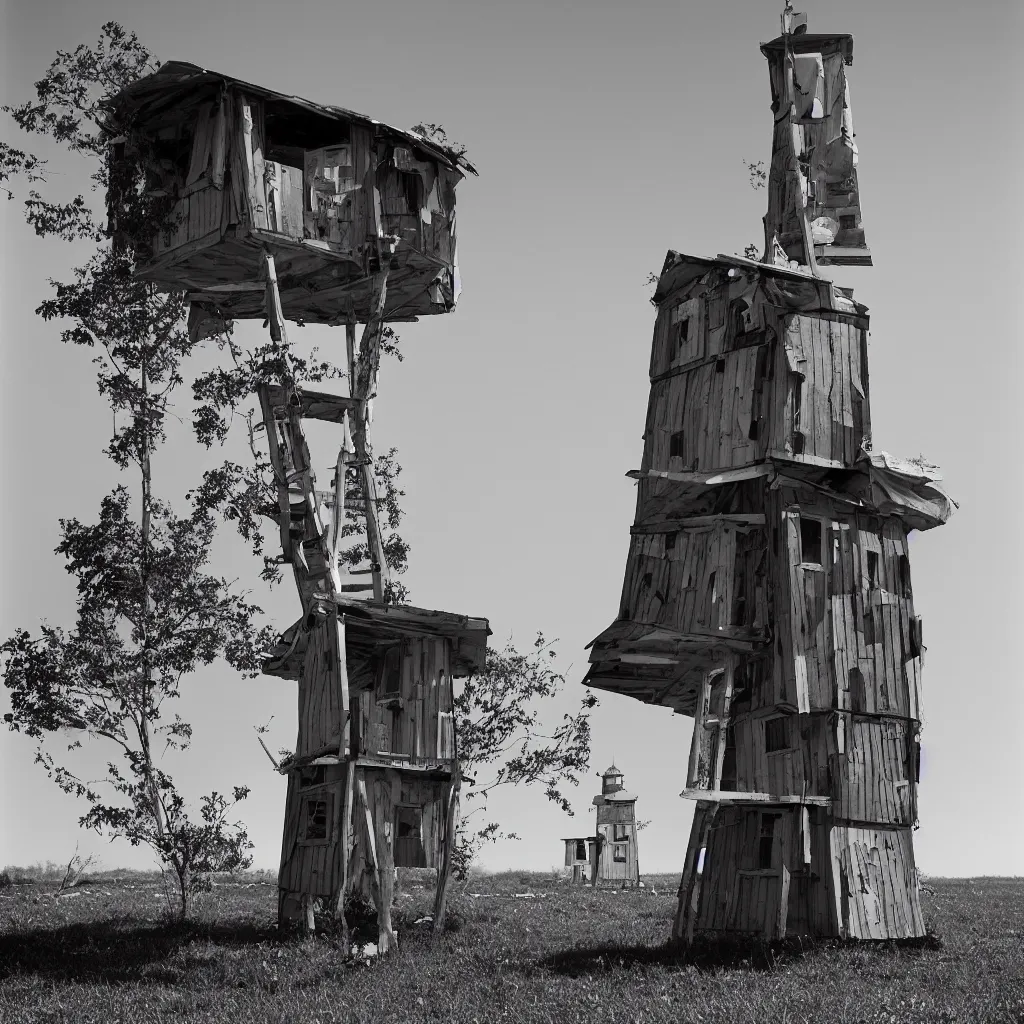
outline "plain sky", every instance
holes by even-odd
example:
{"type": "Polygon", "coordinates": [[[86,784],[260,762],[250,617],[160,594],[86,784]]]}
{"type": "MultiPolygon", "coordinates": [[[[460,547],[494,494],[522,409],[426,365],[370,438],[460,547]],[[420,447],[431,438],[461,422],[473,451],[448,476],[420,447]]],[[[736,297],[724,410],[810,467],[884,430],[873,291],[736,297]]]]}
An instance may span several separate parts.
{"type": "MultiPolygon", "coordinates": [[[[92,0],[8,0],[3,15],[3,103],[25,101],[56,51],[94,40],[110,18],[135,31],[158,58],[186,60],[282,91],[355,109],[397,126],[441,122],[481,170],[458,189],[459,252],[464,291],[456,312],[401,327],[405,362],[384,364],[373,430],[375,445],[399,447],[412,555],[408,581],[415,604],[490,617],[494,642],[527,645],[537,629],[556,639],[567,695],[545,712],[552,724],[580,697],[588,644],[616,615],[636,495],[624,473],[640,464],[653,314],[645,281],[671,248],[697,254],[731,253],[760,238],[765,195],[750,188],[743,161],[770,157],[771,120],[767,67],[757,45],[777,34],[782,4],[765,0],[469,3],[384,0],[374,3],[92,0]]],[[[866,234],[876,265],[833,272],[871,310],[870,375],[875,447],[939,462],[960,510],[945,528],[911,536],[915,599],[927,645],[918,863],[931,875],[1024,874],[1021,786],[1021,669],[1014,645],[1021,621],[1019,350],[1022,255],[1019,45],[1023,18],[1017,1],[818,0],[808,5],[811,31],[853,33],[856,60],[849,72],[866,234]]],[[[30,234],[15,202],[2,203],[2,526],[0,540],[0,632],[73,621],[74,585],[53,553],[61,516],[91,521],[117,474],[100,453],[111,426],[85,351],[67,349],[33,311],[76,254],[30,234]]],[[[485,850],[484,866],[546,869],[562,861],[561,837],[592,832],[591,797],[613,756],[639,798],[641,871],[680,871],[693,807],[681,799],[692,720],[615,695],[603,694],[593,718],[593,762],[571,819],[528,789],[493,796],[489,816],[520,836],[485,850]]],[[[193,679],[182,703],[196,730],[192,752],[169,765],[189,796],[246,782],[254,792],[242,809],[259,867],[277,867],[285,788],[257,744],[252,727],[270,721],[273,747],[295,744],[296,686],[271,678],[246,681],[219,665],[193,679]]],[[[108,866],[151,866],[149,855],[78,830],[80,806],[45,779],[26,738],[0,733],[0,865],[67,859],[78,843],[108,866]]],[[[170,443],[156,459],[157,489],[175,500],[219,458],[191,442],[184,394],[170,443]]],[[[226,535],[217,545],[217,570],[250,583],[274,623],[284,629],[300,611],[291,585],[266,594],[244,547],[226,535]]],[[[299,340],[343,353],[341,331],[306,327],[299,340]]],[[[68,196],[85,187],[85,163],[58,162],[68,196]]],[[[254,343],[260,324],[249,322],[238,336],[254,343]]],[[[82,770],[103,764],[98,743],[82,770]]],[[[1,136],[19,142],[8,118],[1,136]]]]}

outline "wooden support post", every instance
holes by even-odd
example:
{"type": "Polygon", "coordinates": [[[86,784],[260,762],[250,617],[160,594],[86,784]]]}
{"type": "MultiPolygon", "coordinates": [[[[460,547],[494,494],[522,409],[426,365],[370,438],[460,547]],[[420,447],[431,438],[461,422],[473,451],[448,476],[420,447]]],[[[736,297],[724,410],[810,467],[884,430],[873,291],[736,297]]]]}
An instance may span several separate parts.
{"type": "Polygon", "coordinates": [[[439,871],[433,916],[432,928],[433,934],[442,934],[447,906],[447,895],[451,872],[458,825],[461,782],[461,772],[457,764],[452,780],[446,814],[442,853],[442,863],[439,871]]]}
{"type": "Polygon", "coordinates": [[[688,944],[692,943],[695,920],[699,906],[700,884],[701,879],[698,873],[698,866],[702,869],[707,866],[699,863],[701,849],[706,847],[709,830],[718,809],[718,804],[700,801],[696,807],[682,876],[679,889],[679,902],[672,930],[672,940],[683,940],[688,944]]]}
{"type": "Polygon", "coordinates": [[[302,925],[303,931],[306,937],[312,937],[315,933],[315,923],[314,906],[315,898],[309,893],[303,893],[301,896],[302,920],[302,925]]]}
{"type": "Polygon", "coordinates": [[[357,789],[364,811],[367,834],[367,847],[373,870],[373,881],[371,890],[378,916],[378,952],[382,954],[398,946],[391,926],[390,905],[393,894],[394,871],[391,857],[386,842],[377,842],[383,838],[377,835],[367,793],[365,779],[359,778],[357,782],[357,789]],[[390,879],[385,881],[386,868],[390,868],[390,879]],[[381,854],[387,853],[386,864],[382,862],[381,854]]]}

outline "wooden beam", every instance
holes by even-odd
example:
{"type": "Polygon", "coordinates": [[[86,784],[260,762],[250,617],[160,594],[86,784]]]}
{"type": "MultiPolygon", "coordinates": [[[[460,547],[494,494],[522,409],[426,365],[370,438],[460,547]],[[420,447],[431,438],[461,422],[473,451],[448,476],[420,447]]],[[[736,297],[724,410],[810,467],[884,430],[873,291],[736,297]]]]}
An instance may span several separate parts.
{"type": "Polygon", "coordinates": [[[749,803],[754,804],[775,804],[821,806],[830,808],[832,801],[830,797],[811,795],[805,796],[742,791],[704,790],[686,788],[680,794],[681,798],[699,801],[708,801],[735,804],[749,803]]]}

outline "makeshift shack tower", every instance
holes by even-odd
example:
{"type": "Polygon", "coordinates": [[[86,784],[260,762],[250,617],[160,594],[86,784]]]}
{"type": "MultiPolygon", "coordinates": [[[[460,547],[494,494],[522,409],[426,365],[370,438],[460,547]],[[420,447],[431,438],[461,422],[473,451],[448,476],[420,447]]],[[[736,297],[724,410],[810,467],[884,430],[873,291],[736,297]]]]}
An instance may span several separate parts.
{"type": "Polygon", "coordinates": [[[933,466],[890,458],[871,445],[866,308],[818,273],[821,264],[869,264],[861,223],[846,67],[852,63],[852,37],[806,34],[806,18],[786,9],[781,37],[761,47],[769,62],[775,123],[762,262],[723,255],[711,260],[669,252],[654,297],[658,310],[650,366],[651,388],[643,461],[639,471],[637,508],[618,619],[593,642],[587,684],[629,695],[695,718],[684,795],[697,804],[684,864],[674,936],[690,941],[697,934],[817,935],[880,939],[924,934],[912,841],[917,815],[923,635],[911,591],[908,534],[945,523],[952,510],[933,466]]]}
{"type": "Polygon", "coordinates": [[[441,926],[457,816],[460,781],[453,716],[452,679],[482,667],[489,630],[485,619],[391,604],[368,437],[384,324],[452,310],[460,292],[455,237],[455,185],[471,167],[457,152],[343,109],[291,97],[174,61],[130,87],[113,101],[112,160],[142,160],[151,192],[174,203],[168,229],[158,232],[139,275],[167,289],[186,290],[191,303],[190,329],[201,334],[229,318],[266,318],[275,350],[272,382],[258,388],[278,496],[268,513],[280,525],[281,561],[292,566],[302,611],[263,668],[267,673],[298,681],[299,730],[295,755],[287,762],[288,790],[280,876],[279,918],[313,927],[317,899],[344,918],[345,898],[358,890],[376,903],[382,952],[395,942],[390,918],[395,866],[438,868],[435,926],[441,926]],[[293,378],[284,320],[345,326],[350,393],[343,397],[299,388],[293,378]],[[342,441],[329,488],[318,490],[303,423],[311,418],[335,424],[342,441]],[[346,500],[364,518],[366,559],[361,566],[345,555],[346,500]],[[356,323],[365,325],[357,347],[356,323]]]}
{"type": "Polygon", "coordinates": [[[591,881],[594,886],[604,883],[626,887],[638,884],[639,878],[635,808],[637,795],[625,790],[622,774],[614,764],[602,774],[602,792],[593,798],[597,818],[595,835],[565,839],[565,872],[575,882],[591,881]]]}

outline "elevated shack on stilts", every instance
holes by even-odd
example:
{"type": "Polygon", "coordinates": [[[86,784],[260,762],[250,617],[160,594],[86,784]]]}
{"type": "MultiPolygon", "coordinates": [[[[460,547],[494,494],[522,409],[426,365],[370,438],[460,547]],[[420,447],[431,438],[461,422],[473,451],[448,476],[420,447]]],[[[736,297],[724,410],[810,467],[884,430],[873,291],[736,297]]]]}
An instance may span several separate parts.
{"type": "Polygon", "coordinates": [[[260,386],[259,397],[276,481],[277,504],[267,511],[280,526],[281,562],[292,565],[302,615],[282,636],[263,671],[298,682],[299,727],[295,754],[284,766],[288,787],[279,887],[279,921],[314,928],[317,900],[345,921],[346,898],[359,891],[376,904],[381,952],[396,944],[390,916],[395,866],[433,867],[439,872],[434,924],[441,928],[458,814],[460,777],[453,707],[453,679],[483,667],[489,628],[485,619],[391,603],[368,438],[371,404],[377,390],[382,333],[385,324],[453,310],[460,291],[455,232],[455,186],[473,168],[456,150],[341,108],[290,97],[179,61],[135,83],[112,102],[111,160],[142,160],[150,189],[174,202],[169,227],[152,240],[152,256],[137,272],[163,289],[186,291],[191,304],[189,329],[203,337],[233,318],[266,319],[275,348],[277,382],[260,386]],[[336,396],[296,386],[287,352],[285,321],[345,326],[350,393],[336,396]],[[335,424],[342,437],[331,487],[319,491],[302,423],[309,418],[335,424]],[[346,500],[364,516],[367,558],[363,566],[342,558],[346,500]]]}
{"type": "Polygon", "coordinates": [[[707,259],[669,252],[653,299],[658,308],[650,365],[651,393],[638,486],[637,508],[618,617],[592,644],[587,684],[668,707],[695,720],[683,796],[697,803],[682,875],[674,937],[690,941],[700,934],[805,935],[884,939],[924,935],[912,841],[917,812],[924,644],[910,586],[908,533],[944,524],[953,510],[934,466],[877,452],[871,443],[866,309],[845,289],[820,276],[819,265],[871,264],[864,242],[846,68],[853,61],[850,35],[807,35],[806,17],[786,8],[782,36],[761,47],[770,67],[774,132],[762,261],[729,256],[707,259]]]}

